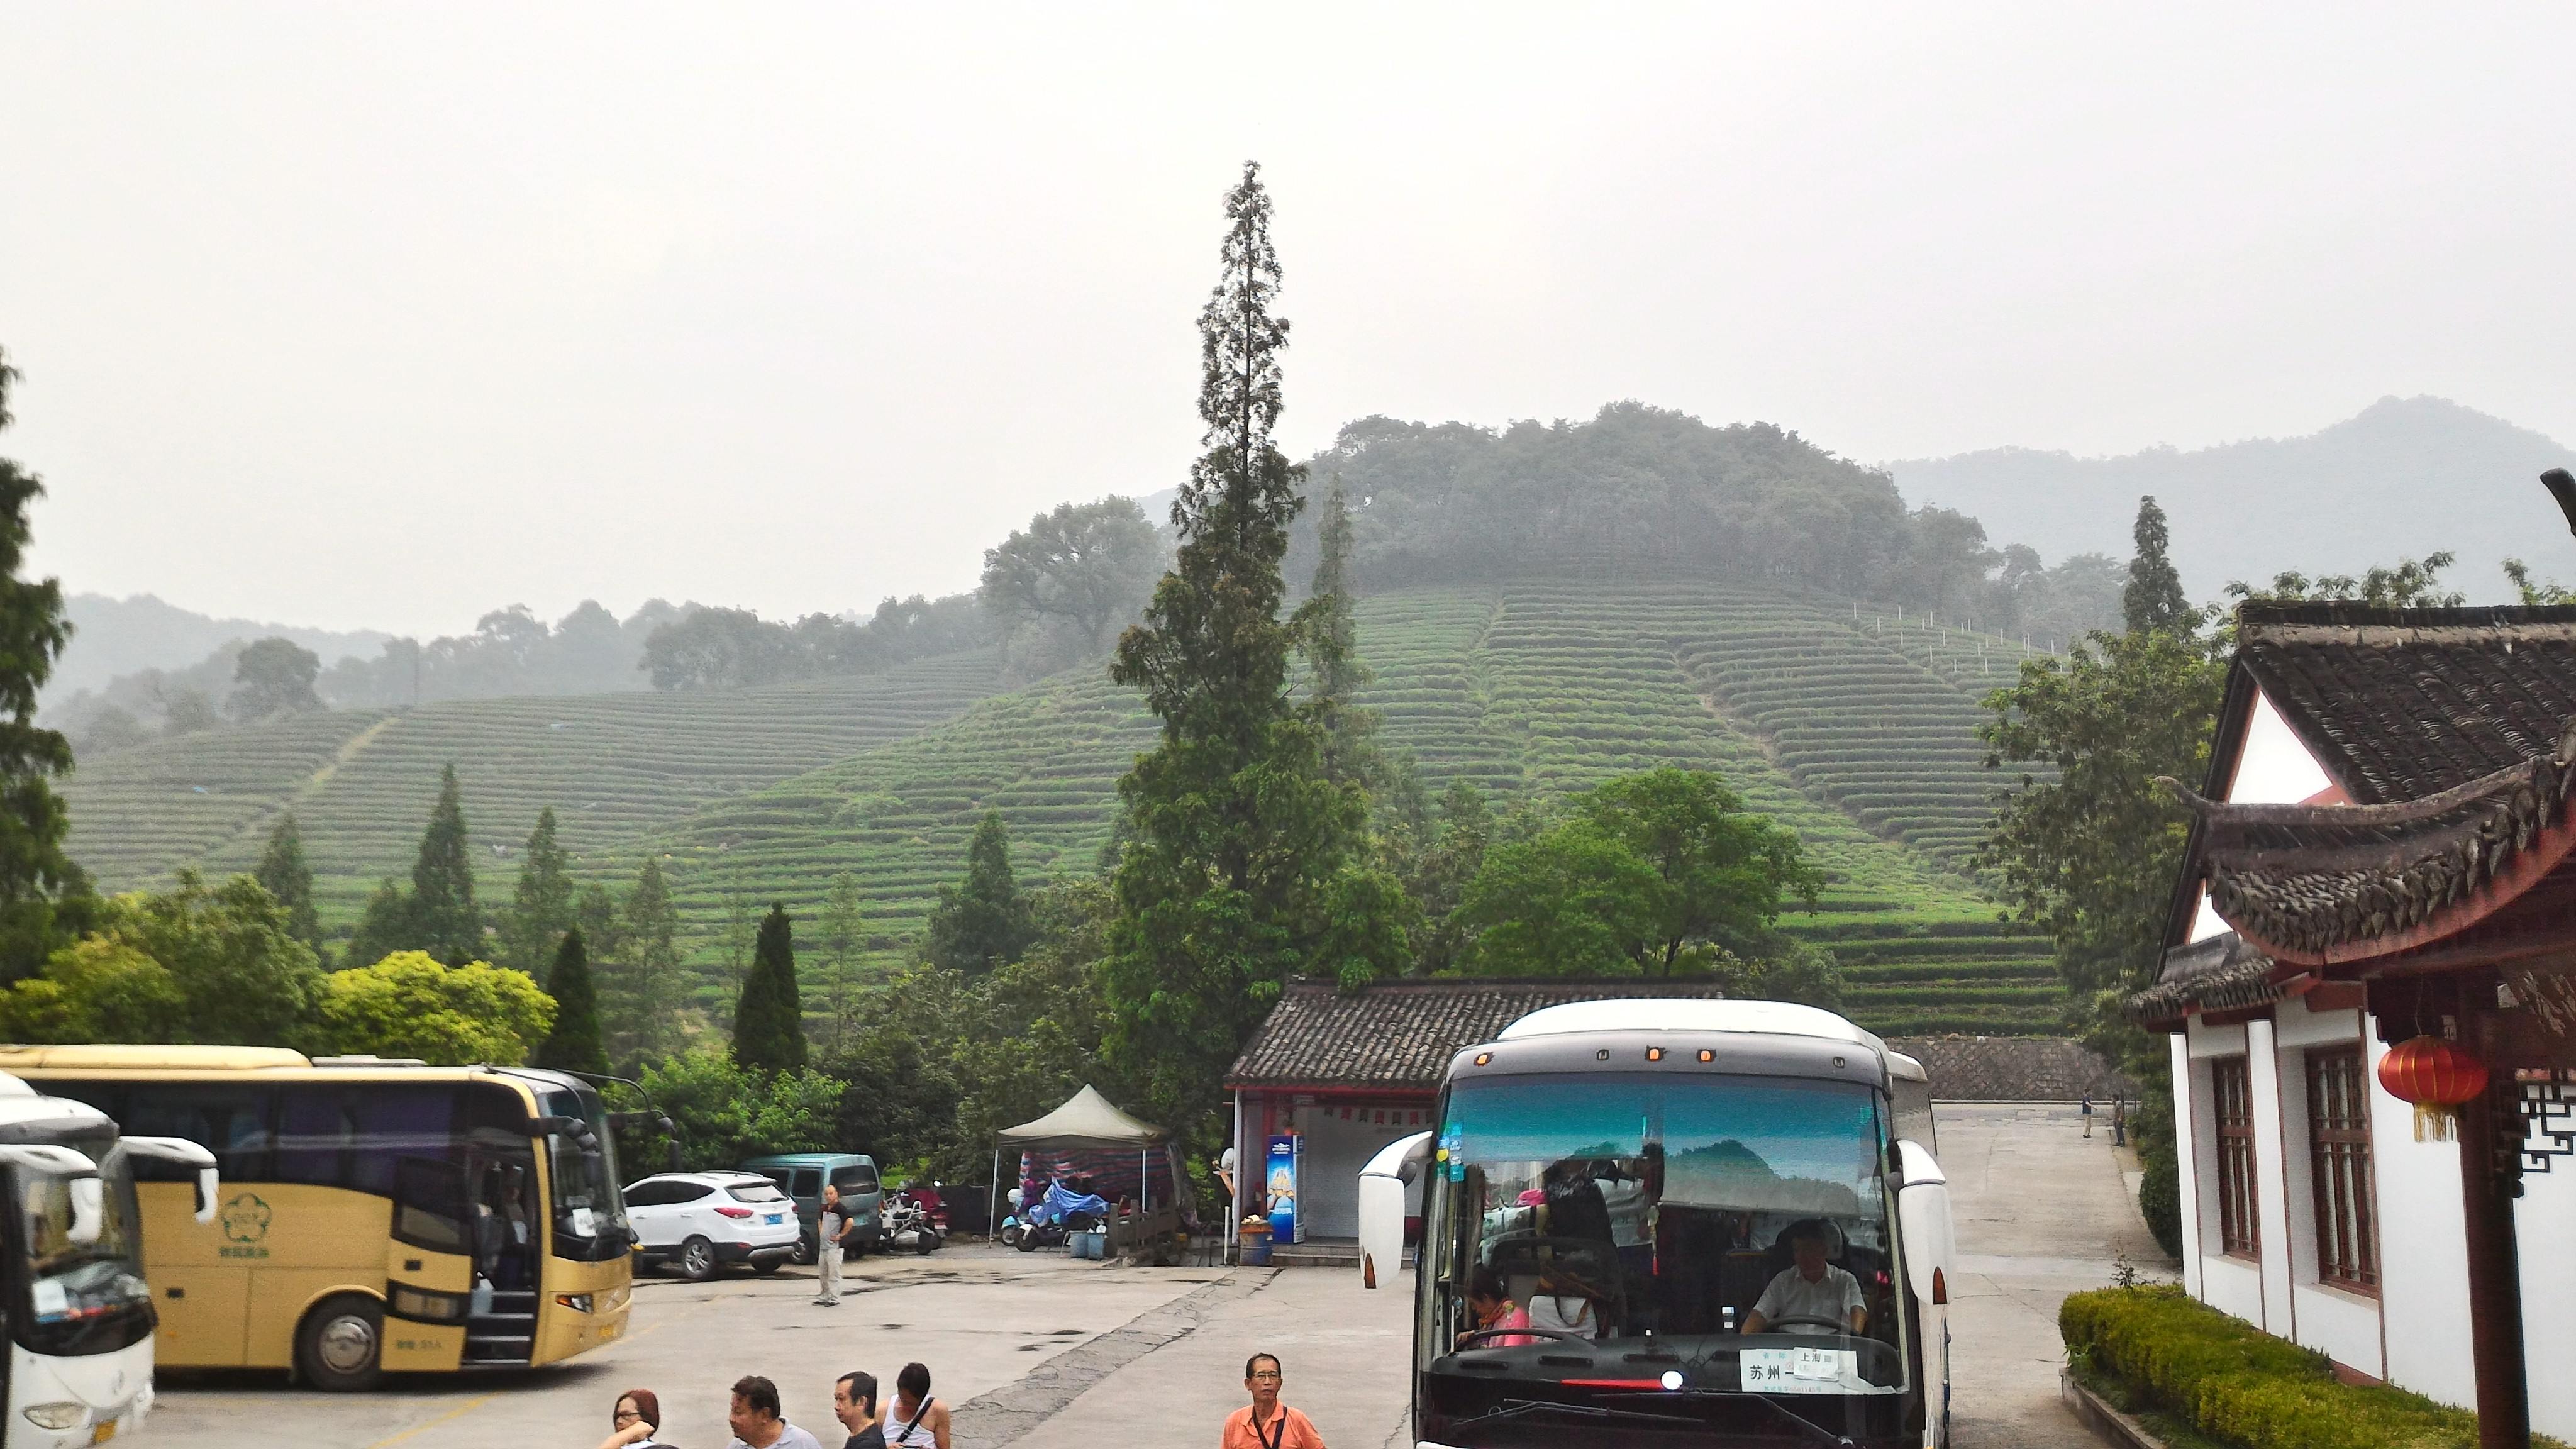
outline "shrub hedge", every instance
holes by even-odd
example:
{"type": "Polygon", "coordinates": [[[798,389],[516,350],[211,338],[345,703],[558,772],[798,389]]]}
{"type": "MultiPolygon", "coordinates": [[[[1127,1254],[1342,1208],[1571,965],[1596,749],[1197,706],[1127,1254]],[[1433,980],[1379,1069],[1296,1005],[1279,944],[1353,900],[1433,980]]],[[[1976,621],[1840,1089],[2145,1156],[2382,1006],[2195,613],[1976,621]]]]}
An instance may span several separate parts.
{"type": "MultiPolygon", "coordinates": [[[[2119,1381],[2136,1397],[2173,1413],[2213,1439],[2253,1449],[2475,1449],[2475,1415],[2391,1386],[2349,1386],[2336,1379],[2326,1358],[2196,1302],[2173,1285],[2143,1285],[2071,1294],[2060,1307],[2060,1327],[2072,1364],[2119,1381]]],[[[2536,1435],[2534,1445],[2565,1446],[2536,1435]]]]}

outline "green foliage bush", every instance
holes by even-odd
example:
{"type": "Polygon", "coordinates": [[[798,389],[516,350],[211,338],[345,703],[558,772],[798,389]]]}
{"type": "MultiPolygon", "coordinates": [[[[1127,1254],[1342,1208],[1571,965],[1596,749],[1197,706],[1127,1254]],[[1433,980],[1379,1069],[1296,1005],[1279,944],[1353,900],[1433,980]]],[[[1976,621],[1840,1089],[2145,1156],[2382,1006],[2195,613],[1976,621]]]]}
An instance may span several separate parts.
{"type": "MultiPolygon", "coordinates": [[[[659,1066],[645,1067],[640,1080],[646,1094],[675,1124],[684,1170],[706,1170],[737,1166],[747,1158],[774,1153],[831,1150],[835,1144],[835,1117],[843,1090],[840,1081],[810,1069],[771,1072],[742,1068],[721,1050],[698,1050],[675,1056],[659,1066]]],[[[642,1140],[623,1144],[636,1167],[661,1165],[665,1138],[650,1133],[642,1140]]]]}
{"type": "Polygon", "coordinates": [[[2113,1379],[2217,1439],[2255,1449],[2474,1449],[2476,1416],[2394,1387],[2345,1385],[2336,1379],[2326,1358],[2194,1301],[2173,1285],[2150,1285],[2073,1294],[2060,1306],[2060,1329],[2073,1363],[2113,1379]]]}
{"type": "Polygon", "coordinates": [[[452,967],[421,951],[396,952],[373,964],[336,971],[325,978],[319,1009],[319,1045],[329,1052],[417,1058],[433,1065],[520,1064],[548,1034],[556,1018],[556,1003],[524,973],[475,961],[452,967]]]}

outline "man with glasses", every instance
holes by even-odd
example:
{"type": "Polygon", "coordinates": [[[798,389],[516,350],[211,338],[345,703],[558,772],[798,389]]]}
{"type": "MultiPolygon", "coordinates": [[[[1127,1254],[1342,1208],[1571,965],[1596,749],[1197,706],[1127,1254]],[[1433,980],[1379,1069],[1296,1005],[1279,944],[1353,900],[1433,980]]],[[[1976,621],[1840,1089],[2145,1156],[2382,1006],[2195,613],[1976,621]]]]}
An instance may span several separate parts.
{"type": "Polygon", "coordinates": [[[1251,1404],[1234,1412],[1224,1424],[1220,1449],[1326,1449],[1322,1438],[1307,1415],[1279,1402],[1284,1379],[1280,1361],[1275,1355],[1260,1352],[1247,1359],[1245,1385],[1252,1398],[1251,1404]]]}

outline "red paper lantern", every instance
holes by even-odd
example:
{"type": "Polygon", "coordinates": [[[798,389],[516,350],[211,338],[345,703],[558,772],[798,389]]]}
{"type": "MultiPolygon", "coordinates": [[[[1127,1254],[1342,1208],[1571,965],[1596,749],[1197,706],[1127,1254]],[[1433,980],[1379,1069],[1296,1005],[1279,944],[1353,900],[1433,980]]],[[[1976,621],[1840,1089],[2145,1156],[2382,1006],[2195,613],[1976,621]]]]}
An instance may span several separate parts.
{"type": "Polygon", "coordinates": [[[2379,1063],[2377,1074],[2382,1087],[2395,1097],[2415,1106],[2415,1137],[2420,1140],[2450,1140],[2457,1121],[2459,1107],[2484,1095],[2489,1073],[2487,1066],[2446,1039],[2424,1034],[2391,1047],[2379,1063]]]}

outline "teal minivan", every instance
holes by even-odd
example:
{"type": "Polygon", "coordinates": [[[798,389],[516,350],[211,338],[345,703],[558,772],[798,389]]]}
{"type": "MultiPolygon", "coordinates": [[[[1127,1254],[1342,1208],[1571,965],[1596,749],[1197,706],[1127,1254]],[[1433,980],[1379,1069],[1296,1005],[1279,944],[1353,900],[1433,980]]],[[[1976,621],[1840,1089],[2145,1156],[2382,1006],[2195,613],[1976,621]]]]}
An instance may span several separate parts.
{"type": "Polygon", "coordinates": [[[838,1189],[841,1200],[857,1220],[861,1252],[877,1249],[882,1230],[879,1210],[882,1192],[877,1166],[870,1155],[839,1153],[792,1153],[757,1157],[740,1164],[743,1170],[767,1175],[794,1203],[802,1230],[794,1262],[811,1265],[817,1258],[817,1224],[823,1187],[827,1182],[838,1189]]]}

